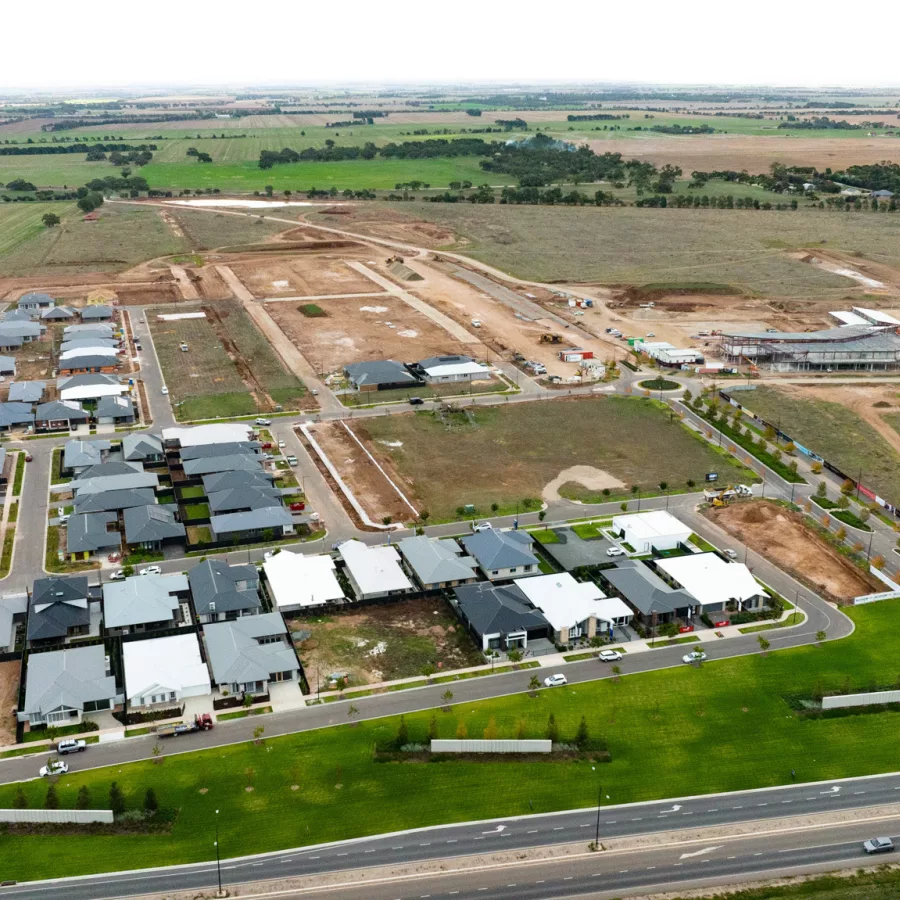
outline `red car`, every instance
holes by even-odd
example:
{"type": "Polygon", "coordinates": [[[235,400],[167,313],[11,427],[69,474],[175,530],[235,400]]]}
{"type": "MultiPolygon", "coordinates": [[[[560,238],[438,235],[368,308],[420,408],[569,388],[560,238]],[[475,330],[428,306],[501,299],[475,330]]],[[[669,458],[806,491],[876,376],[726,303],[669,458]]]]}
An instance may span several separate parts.
{"type": "Polygon", "coordinates": [[[303,511],[305,508],[305,502],[296,502],[290,504],[290,511],[303,511]]]}
{"type": "Polygon", "coordinates": [[[266,442],[261,445],[262,449],[272,449],[273,445],[272,442],[266,442]]]}
{"type": "Polygon", "coordinates": [[[29,462],[33,461],[33,457],[30,453],[25,456],[25,462],[29,462]]]}

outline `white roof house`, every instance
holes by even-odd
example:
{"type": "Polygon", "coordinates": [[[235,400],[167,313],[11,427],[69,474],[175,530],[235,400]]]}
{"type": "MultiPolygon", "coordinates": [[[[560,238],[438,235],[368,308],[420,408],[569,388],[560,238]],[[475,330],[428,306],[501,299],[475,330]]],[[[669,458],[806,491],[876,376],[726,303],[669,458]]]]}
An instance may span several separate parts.
{"type": "Polygon", "coordinates": [[[633,618],[634,612],[624,601],[617,597],[606,597],[597,601],[595,605],[596,610],[595,615],[599,622],[607,623],[607,625],[621,624],[625,624],[633,618]]]}
{"type": "Polygon", "coordinates": [[[195,633],[151,639],[123,642],[123,649],[126,696],[131,707],[138,707],[177,702],[189,697],[209,695],[211,691],[209,672],[201,657],[199,641],[195,633]]]}
{"type": "Polygon", "coordinates": [[[335,575],[335,563],[329,554],[305,555],[282,550],[264,562],[263,567],[268,583],[270,595],[279,610],[285,612],[317,606],[345,599],[344,593],[335,575]]]}
{"type": "Polygon", "coordinates": [[[606,596],[594,582],[577,582],[570,573],[560,573],[529,577],[514,580],[514,584],[524,593],[531,604],[540,610],[556,632],[568,630],[585,622],[592,617],[597,618],[597,602],[606,596]]]}
{"type": "Polygon", "coordinates": [[[877,325],[900,325],[900,320],[893,316],[880,310],[876,310],[867,308],[853,307],[853,311],[863,318],[867,324],[869,323],[877,325]]]}
{"type": "Polygon", "coordinates": [[[339,545],[338,551],[346,566],[349,579],[355,590],[359,599],[389,595],[413,590],[413,585],[401,567],[399,554],[393,546],[370,547],[357,540],[348,540],[339,545]]]}
{"type": "Polygon", "coordinates": [[[674,516],[663,510],[655,510],[647,512],[613,517],[612,530],[622,535],[622,540],[630,545],[639,554],[649,553],[652,549],[661,550],[670,550],[687,541],[692,530],[674,516]]]}
{"type": "Polygon", "coordinates": [[[747,601],[764,596],[765,592],[744,564],[725,561],[715,553],[703,553],[657,560],[658,569],[679,585],[696,599],[701,607],[711,607],[722,610],[729,601],[736,601],[741,608],[747,601]]]}
{"type": "Polygon", "coordinates": [[[67,349],[60,354],[60,360],[65,360],[84,355],[89,355],[106,356],[114,359],[118,354],[118,350],[115,348],[100,346],[92,346],[90,347],[79,347],[72,349],[67,349]]]}
{"type": "Polygon", "coordinates": [[[866,319],[854,312],[846,311],[832,311],[828,314],[838,320],[843,326],[854,325],[866,325],[871,323],[866,319]]]}
{"type": "Polygon", "coordinates": [[[161,431],[164,443],[178,442],[182,448],[207,444],[226,443],[237,443],[249,441],[249,436],[254,429],[247,423],[214,423],[190,427],[177,427],[165,428],[161,431]]]}
{"type": "Polygon", "coordinates": [[[86,385],[74,386],[70,388],[62,388],[59,393],[60,398],[63,402],[68,401],[75,401],[121,395],[129,390],[128,385],[120,383],[90,386],[86,385]]]}

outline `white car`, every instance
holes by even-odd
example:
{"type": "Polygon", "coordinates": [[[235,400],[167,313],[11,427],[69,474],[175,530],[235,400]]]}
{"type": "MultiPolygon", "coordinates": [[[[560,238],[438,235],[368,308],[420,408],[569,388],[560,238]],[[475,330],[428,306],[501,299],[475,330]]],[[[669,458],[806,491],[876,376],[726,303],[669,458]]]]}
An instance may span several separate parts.
{"type": "Polygon", "coordinates": [[[271,420],[263,418],[255,418],[255,425],[260,426],[267,426],[271,425],[271,420]]]}
{"type": "Polygon", "coordinates": [[[147,567],[140,570],[139,573],[140,576],[149,575],[161,575],[162,571],[161,567],[157,565],[152,565],[147,567]]]}
{"type": "Polygon", "coordinates": [[[493,526],[488,522],[484,522],[472,526],[473,532],[481,532],[489,530],[493,530],[493,526]]]}
{"type": "Polygon", "coordinates": [[[49,761],[47,766],[42,767],[39,773],[41,777],[57,776],[68,773],[68,763],[56,760],[54,761],[49,761]]]}
{"type": "Polygon", "coordinates": [[[547,687],[562,686],[567,684],[567,677],[559,672],[544,679],[544,685],[547,687]]]}
{"type": "Polygon", "coordinates": [[[615,650],[608,649],[604,650],[601,650],[598,655],[598,660],[606,662],[611,662],[620,661],[623,657],[621,652],[615,650]]]}
{"type": "Polygon", "coordinates": [[[689,664],[701,662],[707,660],[707,654],[702,651],[693,651],[683,657],[683,663],[689,664]]]}
{"type": "Polygon", "coordinates": [[[126,576],[123,569],[118,569],[111,574],[110,579],[113,581],[124,580],[126,576]]]}
{"type": "Polygon", "coordinates": [[[285,441],[281,438],[278,442],[278,446],[279,448],[283,448],[287,445],[285,445],[285,441]]]}
{"type": "Polygon", "coordinates": [[[161,393],[164,395],[168,395],[169,394],[169,390],[167,386],[163,385],[161,389],[161,393]]]}
{"type": "Polygon", "coordinates": [[[70,739],[61,741],[60,741],[57,748],[57,753],[60,755],[65,755],[77,752],[83,752],[86,748],[86,741],[70,739]]]}
{"type": "Polygon", "coordinates": [[[615,557],[624,556],[626,552],[622,547],[614,546],[607,549],[606,554],[609,557],[615,557]]]}

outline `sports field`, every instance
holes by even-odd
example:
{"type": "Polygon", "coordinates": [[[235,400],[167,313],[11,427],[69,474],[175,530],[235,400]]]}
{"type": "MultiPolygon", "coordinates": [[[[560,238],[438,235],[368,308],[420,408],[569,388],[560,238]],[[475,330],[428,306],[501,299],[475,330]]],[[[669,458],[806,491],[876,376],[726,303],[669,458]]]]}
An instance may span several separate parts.
{"type": "Polygon", "coordinates": [[[839,300],[862,291],[854,282],[786,256],[786,250],[820,247],[861,254],[867,259],[897,265],[900,219],[897,215],[842,214],[816,210],[764,211],[613,208],[584,208],[418,203],[402,205],[405,213],[450,228],[466,239],[460,251],[522,278],[544,281],[593,281],[612,285],[694,281],[714,282],[769,296],[828,298],[839,300]]]}
{"type": "MultiPolygon", "coordinates": [[[[448,713],[435,711],[439,735],[450,738],[464,721],[469,737],[480,737],[493,717],[500,737],[511,736],[521,720],[527,737],[543,737],[550,712],[555,714],[563,740],[572,738],[583,715],[592,738],[606,738],[612,759],[595,774],[585,762],[447,762],[431,765],[374,762],[372,742],[394,738],[399,724],[395,717],[333,728],[166,758],[161,765],[145,762],[63,776],[57,787],[62,808],[72,808],[81,785],[89,786],[91,807],[105,807],[110,780],[116,779],[130,806],[139,806],[147,787],[154,786],[161,806],[179,810],[170,834],[118,836],[3,836],[5,878],[21,880],[209,860],[217,808],[222,856],[226,857],[447,822],[550,811],[594,803],[597,777],[613,803],[789,784],[793,768],[800,782],[894,771],[898,751],[896,712],[823,719],[800,718],[785,701],[788,696],[806,699],[824,691],[861,690],[892,681],[900,640],[893,625],[900,610],[897,600],[850,609],[856,632],[840,642],[710,663],[699,668],[683,667],[539,692],[456,706],[448,713]]],[[[423,741],[432,712],[406,715],[411,741],[423,741]]],[[[47,783],[38,778],[21,785],[32,809],[42,807],[47,783]]],[[[0,805],[12,807],[16,786],[0,787],[0,805]]],[[[336,705],[335,719],[346,718],[346,705],[336,705]]]]}
{"type": "Polygon", "coordinates": [[[861,482],[895,504],[900,502],[900,454],[868,423],[847,406],[817,398],[798,386],[792,386],[788,391],[765,387],[741,395],[741,402],[754,412],[830,462],[856,480],[862,473],[861,482]]]}
{"type": "MultiPolygon", "coordinates": [[[[541,402],[475,409],[468,416],[454,416],[445,423],[430,412],[365,420],[365,427],[372,439],[368,448],[376,455],[389,456],[401,476],[413,485],[416,494],[433,518],[454,518],[457,507],[473,503],[482,514],[494,503],[505,509],[526,498],[539,498],[545,487],[565,470],[577,465],[593,467],[629,486],[638,484],[643,491],[658,490],[659,482],[666,481],[671,489],[683,489],[688,478],[701,485],[707,472],[717,471],[725,482],[744,480],[749,473],[728,455],[715,451],[651,401],[618,397],[541,402]]],[[[591,499],[594,493],[573,482],[562,483],[561,495],[582,500],[591,499]]]]}

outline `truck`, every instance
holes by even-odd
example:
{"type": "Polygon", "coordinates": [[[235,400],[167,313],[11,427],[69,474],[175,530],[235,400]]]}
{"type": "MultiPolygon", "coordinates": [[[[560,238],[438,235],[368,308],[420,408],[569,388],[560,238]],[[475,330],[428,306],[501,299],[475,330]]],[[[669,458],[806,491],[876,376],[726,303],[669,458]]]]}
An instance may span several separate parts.
{"type": "Polygon", "coordinates": [[[176,737],[180,735],[194,732],[212,730],[214,726],[211,714],[205,713],[203,714],[195,715],[194,719],[162,726],[157,729],[156,734],[160,737],[176,737]]]}

